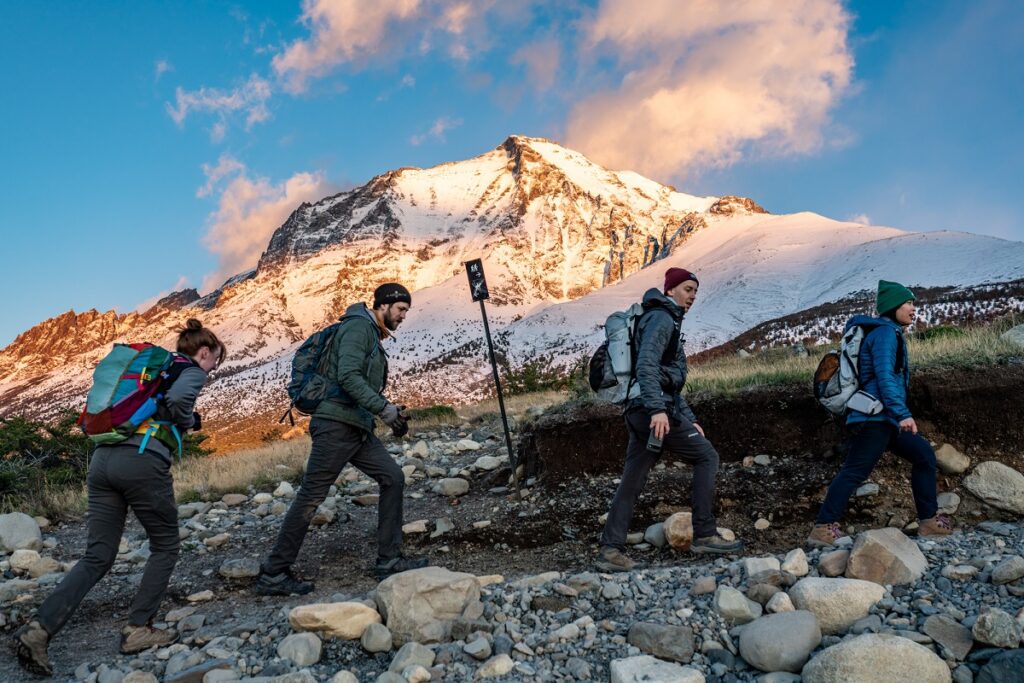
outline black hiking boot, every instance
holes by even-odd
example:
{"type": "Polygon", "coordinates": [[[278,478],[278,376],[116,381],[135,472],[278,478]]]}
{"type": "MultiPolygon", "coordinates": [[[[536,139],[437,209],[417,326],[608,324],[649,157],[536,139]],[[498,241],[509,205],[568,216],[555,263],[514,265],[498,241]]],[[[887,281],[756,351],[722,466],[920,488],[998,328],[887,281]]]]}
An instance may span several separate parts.
{"type": "Polygon", "coordinates": [[[261,571],[255,585],[255,592],[260,595],[269,596],[280,596],[303,595],[313,592],[315,585],[311,582],[303,581],[294,576],[290,569],[275,575],[271,575],[261,571]]]}
{"type": "Polygon", "coordinates": [[[429,561],[428,557],[400,555],[394,558],[388,559],[379,558],[373,570],[374,574],[378,580],[382,580],[391,575],[414,569],[422,568],[429,565],[429,561]]]}
{"type": "Polygon", "coordinates": [[[728,554],[737,553],[743,549],[744,545],[742,541],[738,539],[729,541],[717,534],[712,536],[697,538],[694,539],[691,546],[691,551],[699,554],[703,553],[710,554],[728,554]]]}
{"type": "Polygon", "coordinates": [[[53,671],[48,656],[47,650],[49,638],[49,634],[42,628],[38,622],[33,621],[19,628],[14,634],[13,641],[14,650],[20,665],[27,671],[38,676],[53,676],[53,671]]]}

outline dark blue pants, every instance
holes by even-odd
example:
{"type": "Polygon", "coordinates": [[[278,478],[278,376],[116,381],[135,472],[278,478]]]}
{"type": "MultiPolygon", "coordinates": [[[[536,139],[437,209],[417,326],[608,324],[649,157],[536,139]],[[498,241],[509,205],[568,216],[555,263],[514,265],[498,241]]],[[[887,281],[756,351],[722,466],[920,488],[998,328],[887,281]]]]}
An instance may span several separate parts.
{"type": "Polygon", "coordinates": [[[911,463],[911,486],[918,518],[922,520],[935,517],[937,510],[936,461],[934,452],[928,441],[919,435],[904,431],[889,423],[873,421],[852,426],[848,453],[842,467],[830,485],[817,518],[819,524],[839,522],[849,499],[858,486],[868,478],[878,461],[886,450],[911,463]]]}

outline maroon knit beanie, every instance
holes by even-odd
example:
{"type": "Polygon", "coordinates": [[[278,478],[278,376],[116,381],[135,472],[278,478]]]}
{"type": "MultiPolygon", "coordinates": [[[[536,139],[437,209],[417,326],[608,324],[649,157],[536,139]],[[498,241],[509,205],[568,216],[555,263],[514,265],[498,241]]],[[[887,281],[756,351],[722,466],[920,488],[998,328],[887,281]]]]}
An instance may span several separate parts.
{"type": "Polygon", "coordinates": [[[663,291],[667,294],[668,291],[674,288],[683,282],[690,280],[699,283],[697,276],[688,270],[681,268],[671,268],[666,271],[663,291]]]}

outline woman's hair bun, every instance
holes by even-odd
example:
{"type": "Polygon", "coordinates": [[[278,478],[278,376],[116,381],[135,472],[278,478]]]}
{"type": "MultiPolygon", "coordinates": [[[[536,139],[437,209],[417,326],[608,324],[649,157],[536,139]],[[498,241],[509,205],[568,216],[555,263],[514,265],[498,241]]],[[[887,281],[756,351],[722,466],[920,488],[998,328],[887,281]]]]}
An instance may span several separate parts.
{"type": "Polygon", "coordinates": [[[192,331],[198,331],[203,329],[203,325],[199,320],[194,318],[189,318],[186,323],[186,329],[192,331]]]}

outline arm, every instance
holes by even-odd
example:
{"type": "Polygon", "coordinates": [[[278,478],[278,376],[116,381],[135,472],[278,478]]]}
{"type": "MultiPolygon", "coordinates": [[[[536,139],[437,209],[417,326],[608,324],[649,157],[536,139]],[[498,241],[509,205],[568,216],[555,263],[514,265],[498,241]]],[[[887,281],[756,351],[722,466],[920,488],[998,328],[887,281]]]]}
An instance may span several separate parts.
{"type": "Polygon", "coordinates": [[[194,423],[193,414],[196,400],[207,379],[207,373],[197,366],[192,366],[185,369],[173,383],[167,391],[164,400],[168,419],[181,430],[186,430],[192,428],[194,423]]]}
{"type": "Polygon", "coordinates": [[[648,315],[641,330],[639,347],[636,360],[636,379],[640,388],[642,404],[651,416],[666,412],[666,406],[661,384],[663,371],[661,365],[662,358],[669,343],[674,329],[671,319],[667,313],[656,311],[648,315]]]}
{"type": "Polygon", "coordinates": [[[369,324],[361,321],[353,321],[340,326],[331,346],[335,357],[337,371],[336,380],[347,395],[361,407],[376,415],[387,405],[387,401],[368,384],[364,371],[367,357],[378,343],[377,330],[369,324]]]}
{"type": "Polygon", "coordinates": [[[872,354],[873,370],[878,382],[880,396],[878,397],[882,402],[886,410],[898,423],[912,417],[906,403],[906,389],[902,373],[897,374],[895,367],[897,352],[897,347],[900,342],[898,335],[890,329],[881,328],[871,333],[872,342],[871,347],[872,354]]]}
{"type": "Polygon", "coordinates": [[[682,395],[682,388],[685,384],[685,380],[688,373],[687,363],[683,345],[685,345],[681,337],[677,354],[677,361],[681,368],[681,372],[682,380],[680,384],[679,403],[679,407],[682,414],[685,418],[694,424],[703,436],[703,431],[697,423],[697,419],[689,405],[684,395],[682,395]]]}

